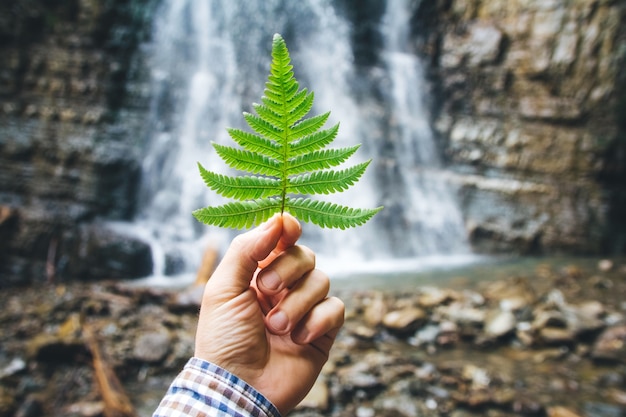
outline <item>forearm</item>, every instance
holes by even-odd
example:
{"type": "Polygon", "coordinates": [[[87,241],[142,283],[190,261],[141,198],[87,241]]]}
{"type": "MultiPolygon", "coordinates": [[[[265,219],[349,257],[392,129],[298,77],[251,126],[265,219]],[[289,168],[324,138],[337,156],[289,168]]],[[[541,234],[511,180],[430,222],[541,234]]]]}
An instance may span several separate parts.
{"type": "Polygon", "coordinates": [[[162,417],[185,416],[193,417],[208,416],[236,416],[281,417],[275,406],[260,393],[238,377],[215,365],[197,358],[191,358],[173,382],[154,414],[153,417],[162,417]]]}

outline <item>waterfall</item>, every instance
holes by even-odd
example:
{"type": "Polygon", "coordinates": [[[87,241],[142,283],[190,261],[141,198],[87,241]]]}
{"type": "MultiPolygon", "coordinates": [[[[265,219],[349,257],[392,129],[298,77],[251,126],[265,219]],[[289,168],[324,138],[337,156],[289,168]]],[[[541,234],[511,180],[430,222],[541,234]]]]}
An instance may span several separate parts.
{"type": "Polygon", "coordinates": [[[404,227],[394,227],[403,235],[397,237],[397,241],[402,241],[403,249],[408,255],[414,254],[425,255],[464,253],[469,252],[462,215],[454,196],[454,191],[445,178],[428,117],[429,112],[424,102],[426,88],[421,62],[410,49],[410,20],[420,3],[410,0],[388,0],[381,31],[384,39],[383,61],[387,69],[390,85],[388,98],[390,109],[388,139],[393,145],[393,163],[391,167],[397,174],[394,183],[399,184],[392,199],[392,205],[401,205],[404,227]]]}
{"type": "Polygon", "coordinates": [[[389,90],[375,85],[381,77],[373,79],[355,69],[348,21],[337,12],[331,0],[262,0],[225,2],[214,0],[164,0],[155,19],[149,66],[151,71],[153,100],[150,111],[139,213],[134,226],[153,246],[155,276],[174,275],[195,270],[205,247],[212,244],[223,248],[234,233],[200,225],[190,214],[195,208],[222,203],[220,198],[204,186],[198,173],[197,161],[214,171],[226,172],[225,164],[212,151],[211,142],[233,145],[226,132],[227,127],[248,129],[243,120],[242,111],[251,111],[251,103],[260,101],[269,68],[272,35],[277,32],[283,35],[291,52],[295,75],[301,85],[315,92],[314,114],[331,111],[329,125],[340,121],[340,130],[334,146],[364,144],[349,163],[371,158],[375,161],[360,182],[344,193],[331,196],[332,201],[356,207],[374,207],[381,204],[390,206],[365,226],[347,231],[323,230],[304,224],[302,242],[311,247],[334,268],[354,269],[400,256],[410,259],[467,252],[462,219],[451,192],[438,174],[441,168],[421,97],[422,79],[419,61],[408,49],[408,1],[390,0],[381,27],[386,50],[381,56],[389,90]],[[358,98],[354,90],[381,89],[384,101],[358,98]],[[381,146],[387,149],[385,156],[380,154],[381,146]]]}

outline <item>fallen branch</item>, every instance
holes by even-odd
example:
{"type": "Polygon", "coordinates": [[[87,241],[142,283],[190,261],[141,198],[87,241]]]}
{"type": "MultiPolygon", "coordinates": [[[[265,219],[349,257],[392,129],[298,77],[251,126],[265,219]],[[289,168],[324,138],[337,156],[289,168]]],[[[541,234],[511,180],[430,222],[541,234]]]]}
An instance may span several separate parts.
{"type": "Polygon", "coordinates": [[[105,417],[137,417],[137,414],[114,371],[105,361],[101,352],[98,341],[93,332],[92,328],[87,323],[83,323],[83,335],[87,345],[92,354],[95,377],[98,386],[104,403],[104,412],[105,417]]]}
{"type": "Polygon", "coordinates": [[[196,279],[194,283],[195,286],[203,286],[207,283],[210,278],[216,267],[217,262],[218,258],[218,251],[213,247],[208,247],[204,252],[200,267],[198,268],[196,279]]]}

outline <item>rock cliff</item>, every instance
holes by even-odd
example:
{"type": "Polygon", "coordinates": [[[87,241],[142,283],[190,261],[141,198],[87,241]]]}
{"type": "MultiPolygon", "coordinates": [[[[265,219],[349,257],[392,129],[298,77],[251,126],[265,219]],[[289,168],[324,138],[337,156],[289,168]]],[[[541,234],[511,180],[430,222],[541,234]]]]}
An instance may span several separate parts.
{"type": "Polygon", "coordinates": [[[150,269],[150,255],[147,246],[99,225],[102,220],[126,219],[132,216],[139,174],[140,119],[145,107],[144,98],[138,91],[129,92],[130,87],[142,85],[133,72],[137,45],[145,37],[151,1],[44,1],[30,0],[0,3],[0,158],[0,287],[50,279],[54,276],[108,278],[146,274],[150,269]]]}
{"type": "Polygon", "coordinates": [[[552,0],[539,2],[524,0],[452,0],[423,2],[415,20],[416,48],[428,60],[437,103],[433,122],[449,164],[458,175],[455,179],[460,185],[466,221],[475,249],[490,251],[589,253],[608,250],[623,251],[626,148],[625,109],[626,6],[620,1],[577,0],[571,1],[552,0]]]}

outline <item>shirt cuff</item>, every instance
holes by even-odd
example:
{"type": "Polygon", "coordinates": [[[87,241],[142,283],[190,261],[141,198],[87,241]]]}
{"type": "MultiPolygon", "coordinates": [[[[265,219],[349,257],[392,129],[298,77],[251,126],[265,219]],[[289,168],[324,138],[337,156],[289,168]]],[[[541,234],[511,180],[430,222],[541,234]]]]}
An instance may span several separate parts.
{"type": "Polygon", "coordinates": [[[172,383],[168,391],[152,417],[168,417],[181,416],[198,417],[203,416],[280,417],[280,413],[274,405],[258,391],[237,376],[216,365],[195,357],[189,360],[181,372],[172,383]]]}

